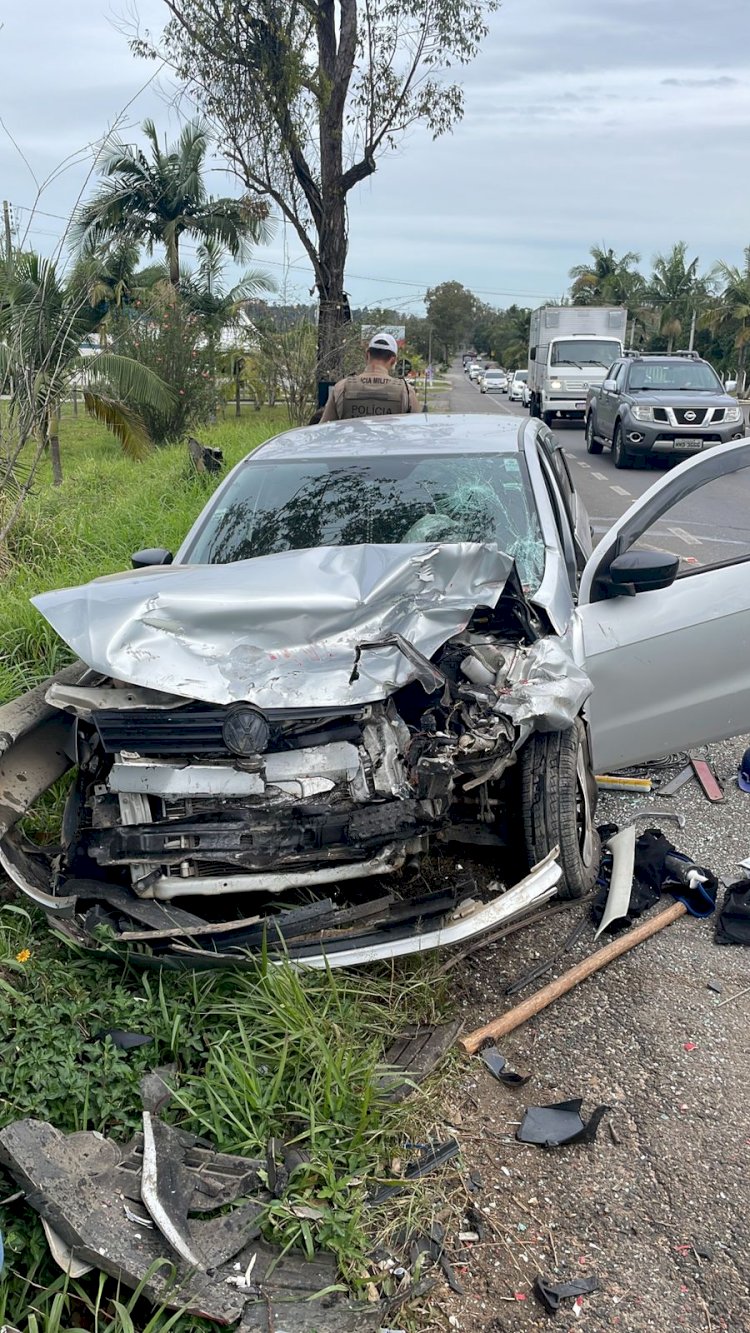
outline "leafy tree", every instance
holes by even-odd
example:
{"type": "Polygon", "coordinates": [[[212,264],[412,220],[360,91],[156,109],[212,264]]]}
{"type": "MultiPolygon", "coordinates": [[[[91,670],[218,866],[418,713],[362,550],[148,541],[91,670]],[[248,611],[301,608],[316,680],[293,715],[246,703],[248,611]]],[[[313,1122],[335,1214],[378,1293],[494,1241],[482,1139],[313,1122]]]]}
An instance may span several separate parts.
{"type": "Polygon", "coordinates": [[[659,334],[667,340],[667,352],[671,354],[676,339],[688,331],[694,311],[698,311],[706,305],[709,293],[707,281],[698,274],[699,258],[688,261],[686,242],[680,241],[675,244],[667,254],[659,254],[654,258],[652,275],[646,291],[646,300],[655,307],[654,316],[659,334]]]}
{"type": "Polygon", "coordinates": [[[147,302],[138,302],[135,310],[123,314],[113,335],[118,350],[142,367],[151,367],[171,390],[168,400],[143,405],[142,412],[149,438],[157,445],[175,443],[185,438],[189,432],[212,417],[216,403],[213,350],[200,317],[168,282],[154,288],[147,302]]]}
{"type": "Polygon", "coordinates": [[[313,269],[319,304],[318,341],[318,378],[336,379],[345,365],[341,329],[350,319],[345,289],[348,197],[357,185],[375,172],[380,156],[397,147],[407,129],[421,122],[436,136],[446,132],[464,111],[461,85],[444,81],[444,69],[473,59],[486,32],[485,16],[499,0],[391,0],[384,6],[361,0],[165,0],[172,15],[159,51],[148,42],[134,43],[140,54],[164,55],[221,132],[222,142],[234,170],[255,198],[272,201],[295,230],[313,269]]]}
{"type": "Polygon", "coordinates": [[[646,283],[636,267],[640,260],[640,255],[635,252],[627,252],[619,257],[611,248],[595,245],[590,248],[590,262],[574,266],[569,273],[572,283],[570,296],[574,305],[621,305],[632,306],[640,300],[646,283]]]}
{"type": "Polygon", "coordinates": [[[55,486],[63,481],[59,439],[59,416],[62,403],[75,386],[82,387],[85,409],[118,437],[126,454],[141,458],[151,445],[141,412],[150,408],[165,408],[171,401],[171,391],[148,364],[142,365],[129,356],[105,352],[85,355],[81,347],[88,334],[96,330],[98,319],[79,287],[64,284],[54,262],[27,252],[16,257],[5,291],[5,300],[0,312],[0,378],[10,390],[10,416],[16,435],[16,446],[7,461],[9,473],[28,439],[35,436],[39,444],[29,469],[29,485],[45,448],[50,454],[55,486]]]}
{"type": "Polygon", "coordinates": [[[426,295],[427,317],[428,324],[432,327],[434,338],[447,359],[456,352],[469,336],[475,321],[477,306],[477,301],[473,294],[457,281],[447,281],[427,291],[426,295]]]}
{"type": "Polygon", "coordinates": [[[185,125],[176,144],[161,147],[153,120],[146,120],[142,128],[150,149],[150,158],[141,148],[112,139],[99,169],[105,183],[79,210],[70,233],[75,244],[93,246],[112,240],[145,245],[150,255],[157,244],[165,247],[171,285],[180,285],[180,241],[185,234],[207,241],[218,242],[236,260],[246,256],[248,241],[263,239],[268,208],[257,200],[210,197],[206,191],[205,175],[210,136],[206,125],[198,120],[185,125]]]}
{"type": "Polygon", "coordinates": [[[750,344],[750,246],[744,251],[744,266],[740,267],[721,262],[716,265],[712,275],[720,287],[720,295],[713,306],[704,317],[706,325],[714,332],[729,337],[737,368],[737,388],[740,393],[744,390],[747,376],[746,365],[748,348],[750,344]]]}

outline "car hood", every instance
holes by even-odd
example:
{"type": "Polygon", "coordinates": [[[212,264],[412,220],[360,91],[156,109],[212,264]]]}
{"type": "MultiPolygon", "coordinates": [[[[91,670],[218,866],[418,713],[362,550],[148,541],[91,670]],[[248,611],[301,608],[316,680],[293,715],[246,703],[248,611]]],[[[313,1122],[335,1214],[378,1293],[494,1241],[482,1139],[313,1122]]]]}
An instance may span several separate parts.
{"type": "Polygon", "coordinates": [[[680,391],[668,390],[644,390],[627,391],[628,398],[638,405],[695,408],[724,408],[737,406],[737,400],[729,395],[709,391],[691,390],[680,391]]]}
{"type": "Polygon", "coordinates": [[[477,606],[496,606],[513,568],[513,559],[493,546],[475,543],[419,544],[308,548],[224,565],[168,566],[104,577],[84,585],[34,596],[33,603],[76,654],[92,669],[123,682],[216,704],[247,700],[265,708],[355,706],[384,698],[413,679],[424,678],[425,659],[466,626],[477,606]]]}

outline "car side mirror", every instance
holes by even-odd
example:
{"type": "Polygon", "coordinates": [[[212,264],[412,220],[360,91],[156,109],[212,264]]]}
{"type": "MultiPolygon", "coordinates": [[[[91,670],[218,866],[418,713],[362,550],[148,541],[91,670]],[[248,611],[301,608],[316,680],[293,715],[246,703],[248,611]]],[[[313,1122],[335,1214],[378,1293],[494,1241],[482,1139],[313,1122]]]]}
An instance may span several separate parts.
{"type": "Polygon", "coordinates": [[[135,553],[131,557],[131,562],[133,569],[141,569],[149,567],[170,565],[173,561],[173,554],[168,550],[164,548],[146,548],[135,553]]]}
{"type": "Polygon", "coordinates": [[[602,385],[603,390],[612,393],[616,393],[618,388],[616,379],[605,379],[602,385]]]}
{"type": "Polygon", "coordinates": [[[646,550],[630,550],[614,558],[603,581],[605,588],[605,595],[609,597],[622,596],[634,596],[642,592],[658,590],[668,587],[674,582],[679,569],[680,558],[664,551],[646,550]]]}

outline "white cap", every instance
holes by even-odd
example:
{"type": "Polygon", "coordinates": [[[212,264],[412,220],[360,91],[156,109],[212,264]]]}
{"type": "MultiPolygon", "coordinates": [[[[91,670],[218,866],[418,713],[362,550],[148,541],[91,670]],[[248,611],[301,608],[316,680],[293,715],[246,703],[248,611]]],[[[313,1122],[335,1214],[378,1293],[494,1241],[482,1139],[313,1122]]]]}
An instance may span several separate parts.
{"type": "Polygon", "coordinates": [[[371,339],[368,346],[368,350],[375,349],[387,350],[392,356],[398,356],[398,346],[394,337],[390,334],[383,332],[374,335],[371,339]]]}

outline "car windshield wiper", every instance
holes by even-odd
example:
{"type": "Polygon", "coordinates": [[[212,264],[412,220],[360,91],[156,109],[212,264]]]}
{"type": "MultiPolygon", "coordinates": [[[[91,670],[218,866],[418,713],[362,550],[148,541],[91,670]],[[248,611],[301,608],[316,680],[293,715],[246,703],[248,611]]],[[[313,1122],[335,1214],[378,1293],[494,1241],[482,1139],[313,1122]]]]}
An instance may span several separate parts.
{"type": "Polygon", "coordinates": [[[576,366],[578,368],[582,368],[579,362],[573,360],[567,359],[560,359],[553,364],[558,365],[564,365],[564,364],[576,366]]]}
{"type": "Polygon", "coordinates": [[[688,392],[692,393],[705,392],[714,392],[721,393],[722,390],[705,386],[701,387],[689,386],[680,386],[679,392],[688,392]]]}
{"type": "Polygon", "coordinates": [[[583,365],[591,365],[600,366],[606,369],[608,364],[595,359],[584,359],[583,365]]]}

